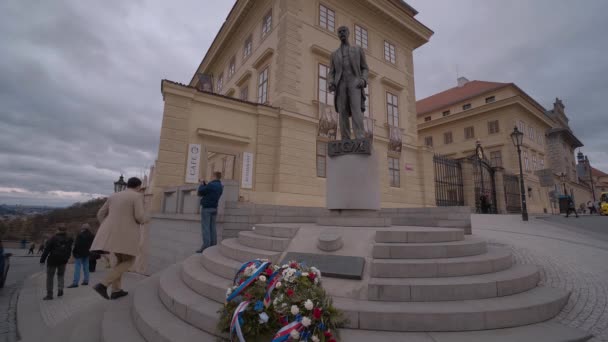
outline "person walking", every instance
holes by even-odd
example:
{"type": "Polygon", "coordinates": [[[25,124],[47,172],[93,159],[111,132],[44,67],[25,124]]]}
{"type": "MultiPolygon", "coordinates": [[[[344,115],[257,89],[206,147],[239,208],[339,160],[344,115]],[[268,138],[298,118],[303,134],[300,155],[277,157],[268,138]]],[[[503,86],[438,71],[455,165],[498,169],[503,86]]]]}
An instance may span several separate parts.
{"type": "Polygon", "coordinates": [[[90,249],[94,239],[94,236],[90,230],[90,225],[86,223],[81,226],[81,230],[76,237],[72,254],[75,260],[74,267],[74,275],[72,284],[67,288],[77,288],[80,280],[80,270],[82,267],[84,278],[82,284],[84,286],[88,285],[89,279],[89,261],[90,249]]]}
{"type": "Polygon", "coordinates": [[[115,265],[103,281],[94,286],[94,290],[105,299],[117,299],[129,294],[121,288],[121,282],[123,273],[129,270],[133,264],[138,251],[140,232],[140,225],[146,223],[147,219],[144,208],[144,201],[143,194],[139,192],[142,184],[140,179],[134,177],[127,180],[127,190],[110,195],[96,216],[101,224],[91,247],[91,251],[103,251],[114,254],[117,261],[115,265]],[[111,285],[112,293],[108,296],[108,289],[111,285]]]}
{"type": "Polygon", "coordinates": [[[207,248],[217,244],[217,238],[216,223],[218,203],[223,192],[223,186],[221,182],[221,172],[214,172],[215,179],[207,184],[206,181],[202,180],[197,192],[201,198],[200,203],[202,208],[201,213],[202,247],[195,253],[202,253],[207,248]]]}
{"type": "Polygon", "coordinates": [[[44,251],[40,259],[40,263],[44,265],[45,261],[47,265],[47,274],[46,283],[47,295],[42,300],[53,300],[54,277],[57,272],[57,296],[59,297],[63,296],[64,280],[64,276],[67,262],[68,262],[71,254],[73,239],[68,236],[66,232],[66,227],[63,223],[58,226],[58,231],[52,238],[47,241],[44,251]]]}
{"type": "Polygon", "coordinates": [[[46,241],[43,241],[39,246],[37,253],[38,255],[42,254],[44,250],[44,246],[46,245],[46,241]]]}
{"type": "Polygon", "coordinates": [[[28,255],[34,255],[35,245],[35,243],[33,243],[32,245],[31,243],[28,253],[28,255]]]}
{"type": "Polygon", "coordinates": [[[593,201],[589,200],[587,203],[587,206],[589,210],[589,214],[591,215],[598,212],[596,210],[595,208],[595,205],[593,201]]]}
{"type": "Polygon", "coordinates": [[[568,199],[568,205],[567,212],[565,217],[568,218],[570,214],[570,212],[574,212],[574,213],[576,216],[577,219],[579,217],[577,212],[576,209],[574,202],[570,196],[568,199]]]}

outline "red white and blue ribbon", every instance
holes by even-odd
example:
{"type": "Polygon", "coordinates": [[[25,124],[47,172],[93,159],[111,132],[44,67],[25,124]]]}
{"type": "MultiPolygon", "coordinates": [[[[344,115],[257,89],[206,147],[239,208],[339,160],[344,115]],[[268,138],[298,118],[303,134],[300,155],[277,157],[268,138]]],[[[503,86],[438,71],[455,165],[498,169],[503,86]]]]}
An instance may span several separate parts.
{"type": "Polygon", "coordinates": [[[238,336],[240,342],[246,342],[243,335],[240,324],[240,316],[242,312],[244,312],[249,304],[249,301],[242,301],[237,307],[234,312],[231,322],[230,326],[231,338],[236,332],[237,338],[238,336]]]}
{"type": "Polygon", "coordinates": [[[272,301],[271,297],[272,293],[276,286],[278,282],[282,281],[282,268],[280,268],[271,275],[267,289],[265,293],[263,302],[265,307],[268,308],[270,305],[272,301]]]}
{"type": "Polygon", "coordinates": [[[246,288],[258,278],[258,276],[271,264],[268,262],[263,262],[249,278],[242,283],[227,297],[226,301],[229,302],[236,297],[246,288]]]}
{"type": "Polygon", "coordinates": [[[295,330],[299,332],[304,329],[304,327],[300,321],[301,319],[293,322],[285,326],[278,331],[275,335],[272,340],[272,342],[283,342],[287,341],[290,337],[291,332],[295,330]]]}
{"type": "Polygon", "coordinates": [[[236,273],[234,278],[233,281],[233,285],[237,285],[237,280],[240,274],[248,267],[252,265],[260,266],[258,265],[262,262],[259,260],[254,260],[252,261],[251,261],[244,263],[236,273]]]}

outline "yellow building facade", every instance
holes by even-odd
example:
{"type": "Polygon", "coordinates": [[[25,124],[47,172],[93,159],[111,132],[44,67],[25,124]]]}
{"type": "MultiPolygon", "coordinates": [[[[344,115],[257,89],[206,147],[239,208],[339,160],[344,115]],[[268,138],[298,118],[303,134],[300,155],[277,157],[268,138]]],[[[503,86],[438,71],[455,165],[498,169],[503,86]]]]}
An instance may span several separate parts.
{"type": "Polygon", "coordinates": [[[415,19],[416,11],[400,0],[339,0],[317,1],[265,0],[238,0],[188,85],[165,80],[161,84],[164,107],[159,149],[153,181],[154,209],[159,210],[163,189],[193,183],[202,178],[209,178],[212,171],[219,171],[239,184],[239,200],[265,204],[325,207],[325,171],[327,143],[336,133],[331,127],[336,114],[333,110],[333,95],[328,92],[326,78],[331,52],[339,46],[337,27],[346,26],[350,28],[350,44],[364,47],[370,70],[366,129],[373,138],[374,151],[381,161],[382,207],[413,207],[434,206],[434,183],[429,171],[433,168],[432,152],[418,143],[414,85],[413,50],[428,41],[433,32],[415,19]]]}

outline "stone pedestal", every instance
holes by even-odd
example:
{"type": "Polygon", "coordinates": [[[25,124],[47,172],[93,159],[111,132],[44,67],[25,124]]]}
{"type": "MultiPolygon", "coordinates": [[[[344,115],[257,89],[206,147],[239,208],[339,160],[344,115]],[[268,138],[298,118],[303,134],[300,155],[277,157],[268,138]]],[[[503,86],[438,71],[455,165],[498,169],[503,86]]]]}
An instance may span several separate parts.
{"type": "Polygon", "coordinates": [[[373,149],[371,155],[359,154],[346,154],[327,158],[327,174],[326,191],[327,209],[333,210],[337,209],[380,210],[380,178],[377,154],[373,149]]]}

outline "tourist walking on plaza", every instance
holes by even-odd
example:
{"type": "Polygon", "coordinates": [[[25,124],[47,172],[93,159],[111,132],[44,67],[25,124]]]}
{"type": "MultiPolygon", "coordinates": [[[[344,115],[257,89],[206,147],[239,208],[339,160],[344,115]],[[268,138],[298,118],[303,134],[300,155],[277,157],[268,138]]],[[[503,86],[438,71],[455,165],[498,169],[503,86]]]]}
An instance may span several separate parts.
{"type": "Polygon", "coordinates": [[[35,248],[35,244],[33,244],[35,243],[31,244],[30,249],[29,247],[28,255],[34,255],[35,248]]]}
{"type": "Polygon", "coordinates": [[[82,267],[84,278],[81,285],[88,285],[89,279],[89,263],[90,249],[94,239],[94,236],[90,230],[90,225],[85,223],[81,227],[81,231],[76,237],[72,254],[73,254],[75,260],[74,265],[74,275],[72,284],[67,288],[77,288],[80,280],[80,270],[82,267]]]}
{"type": "Polygon", "coordinates": [[[92,251],[103,251],[114,254],[116,258],[116,264],[102,282],[94,286],[94,290],[106,299],[116,299],[129,294],[121,288],[122,275],[130,269],[138,252],[140,233],[140,225],[144,224],[147,220],[144,208],[144,197],[140,190],[142,183],[140,179],[134,177],[127,180],[127,190],[115,193],[108,197],[105,203],[99,211],[97,217],[101,224],[91,247],[92,251]],[[108,286],[112,286],[112,293],[109,297],[107,291],[108,286]]]}
{"type": "Polygon", "coordinates": [[[207,248],[217,244],[217,240],[216,221],[218,204],[223,191],[223,186],[221,182],[221,172],[214,172],[215,179],[207,184],[203,179],[198,189],[198,196],[202,196],[200,203],[202,208],[201,213],[202,240],[203,242],[202,247],[195,252],[202,253],[207,248]]]}
{"type": "Polygon", "coordinates": [[[568,218],[570,214],[570,212],[574,212],[574,213],[576,216],[577,219],[579,217],[577,211],[576,213],[576,208],[574,202],[570,196],[568,199],[568,205],[567,212],[565,217],[568,218]]]}
{"type": "Polygon", "coordinates": [[[39,246],[37,253],[38,255],[43,253],[44,249],[45,244],[46,246],[46,241],[43,241],[39,246]]]}
{"type": "Polygon", "coordinates": [[[46,262],[47,266],[47,276],[46,281],[47,295],[42,300],[53,300],[53,294],[54,276],[57,272],[57,296],[59,297],[63,296],[64,280],[66,265],[70,258],[72,247],[73,239],[67,235],[65,225],[61,224],[58,227],[58,231],[51,239],[47,241],[43,254],[41,255],[40,262],[42,264],[46,262]]]}

